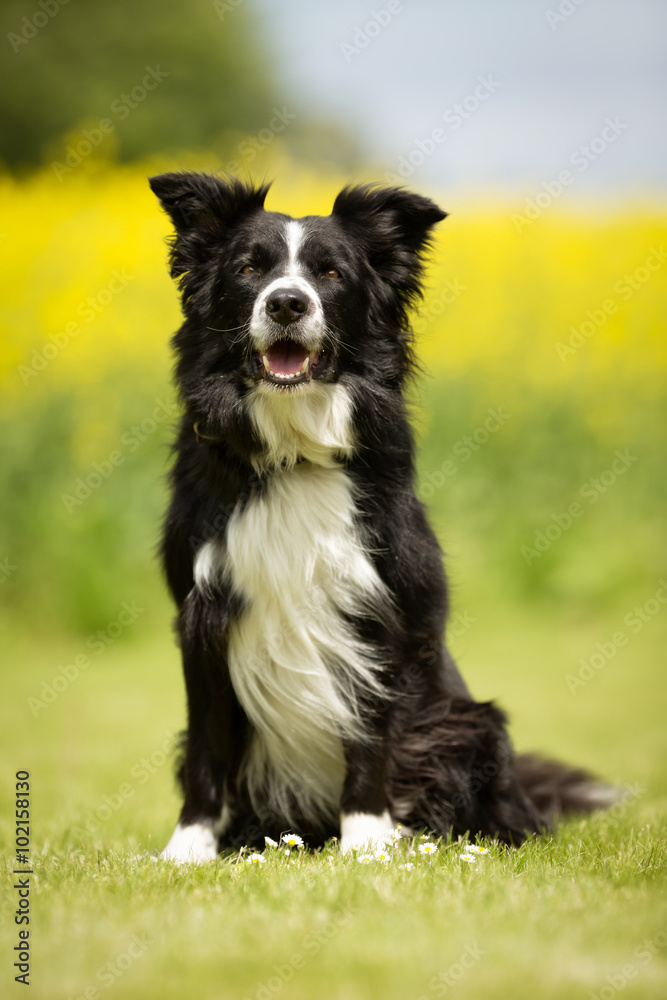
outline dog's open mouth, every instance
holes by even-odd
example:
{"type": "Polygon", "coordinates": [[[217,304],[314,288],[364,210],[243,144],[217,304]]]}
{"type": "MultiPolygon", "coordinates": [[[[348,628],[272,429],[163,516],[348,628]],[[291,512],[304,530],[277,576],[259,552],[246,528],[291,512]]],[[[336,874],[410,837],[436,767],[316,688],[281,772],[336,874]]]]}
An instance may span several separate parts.
{"type": "Polygon", "coordinates": [[[288,338],[284,338],[275,342],[262,353],[257,352],[255,356],[255,365],[256,377],[277,385],[289,388],[309,381],[316,376],[322,357],[322,351],[310,351],[305,347],[288,338]]]}

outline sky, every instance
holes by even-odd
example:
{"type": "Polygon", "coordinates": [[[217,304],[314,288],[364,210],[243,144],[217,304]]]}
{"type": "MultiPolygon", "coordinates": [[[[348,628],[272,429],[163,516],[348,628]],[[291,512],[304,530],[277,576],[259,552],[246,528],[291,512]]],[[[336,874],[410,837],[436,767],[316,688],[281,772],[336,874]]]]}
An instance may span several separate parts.
{"type": "Polygon", "coordinates": [[[258,12],[284,81],[283,96],[305,120],[329,117],[351,129],[383,180],[399,179],[415,188],[441,187],[531,194],[562,182],[571,198],[595,199],[654,197],[667,201],[667,1],[661,0],[376,0],[303,3],[295,0],[246,0],[258,12]]]}

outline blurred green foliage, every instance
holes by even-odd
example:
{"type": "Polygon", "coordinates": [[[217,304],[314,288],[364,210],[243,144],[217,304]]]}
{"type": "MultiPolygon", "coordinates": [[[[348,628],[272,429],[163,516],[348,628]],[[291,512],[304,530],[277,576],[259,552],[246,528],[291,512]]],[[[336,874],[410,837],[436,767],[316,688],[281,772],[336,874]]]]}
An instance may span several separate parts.
{"type": "MultiPolygon", "coordinates": [[[[660,498],[667,490],[667,471],[660,461],[660,423],[630,432],[622,443],[637,460],[609,489],[590,487],[614,462],[614,450],[591,434],[562,402],[541,399],[537,393],[482,445],[472,451],[463,443],[485,425],[489,401],[472,381],[439,379],[421,386],[419,410],[427,426],[420,443],[417,485],[445,551],[455,611],[501,592],[517,604],[540,604],[582,617],[645,592],[650,598],[664,572],[660,498]],[[536,535],[557,537],[544,551],[526,558],[521,549],[535,549],[536,535]],[[582,512],[566,529],[568,506],[579,501],[582,512]]],[[[99,446],[94,460],[78,458],[73,444],[81,430],[79,421],[93,419],[75,395],[55,392],[35,403],[25,424],[9,413],[0,422],[4,451],[0,474],[3,516],[0,522],[0,556],[7,556],[12,573],[2,584],[2,597],[12,620],[34,621],[31,629],[48,634],[90,631],[114,615],[122,601],[135,598],[150,609],[144,620],[161,620],[169,602],[156,557],[162,516],[167,502],[166,476],[177,413],[172,390],[148,371],[141,380],[135,374],[108,377],[100,403],[123,399],[122,426],[99,446]],[[113,450],[121,457],[117,466],[109,461],[113,450]],[[151,421],[157,405],[161,406],[158,423],[151,421]]]]}
{"type": "Polygon", "coordinates": [[[265,126],[275,100],[271,62],[249,6],[241,2],[216,4],[208,0],[162,0],[157,4],[146,0],[67,0],[41,0],[27,5],[23,0],[4,0],[0,17],[5,52],[0,64],[0,157],[10,166],[34,165],[46,157],[61,159],[66,148],[61,136],[74,130],[97,127],[101,118],[110,121],[114,130],[104,133],[107,148],[113,143],[122,160],[149,153],[209,147],[220,134],[233,129],[247,134],[265,126]]]}

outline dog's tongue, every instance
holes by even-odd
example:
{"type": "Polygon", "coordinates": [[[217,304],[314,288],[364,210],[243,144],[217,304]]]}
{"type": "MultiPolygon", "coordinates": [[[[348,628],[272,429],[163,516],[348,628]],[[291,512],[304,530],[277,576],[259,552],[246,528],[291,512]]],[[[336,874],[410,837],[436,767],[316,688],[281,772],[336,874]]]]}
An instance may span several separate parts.
{"type": "Polygon", "coordinates": [[[289,340],[281,340],[273,344],[265,353],[271,370],[277,374],[290,375],[299,373],[308,354],[304,348],[289,340]]]}

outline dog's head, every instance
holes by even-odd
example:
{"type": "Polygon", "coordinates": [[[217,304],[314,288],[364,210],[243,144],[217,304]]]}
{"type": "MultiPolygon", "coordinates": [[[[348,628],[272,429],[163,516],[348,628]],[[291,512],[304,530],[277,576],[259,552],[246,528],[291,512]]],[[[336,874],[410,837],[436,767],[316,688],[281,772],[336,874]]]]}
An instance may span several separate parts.
{"type": "Polygon", "coordinates": [[[426,198],[396,188],[348,187],[337,196],[331,216],[295,219],[263,209],[268,186],[250,187],[236,180],[185,171],[152,177],[150,183],[177,230],[171,244],[171,273],[180,280],[186,324],[175,340],[180,353],[179,374],[187,382],[184,357],[197,367],[199,377],[226,376],[235,380],[240,392],[305,393],[319,382],[336,382],[343,374],[363,376],[395,384],[405,375],[409,358],[407,310],[420,291],[422,260],[432,227],[447,214],[426,198]]]}

